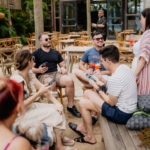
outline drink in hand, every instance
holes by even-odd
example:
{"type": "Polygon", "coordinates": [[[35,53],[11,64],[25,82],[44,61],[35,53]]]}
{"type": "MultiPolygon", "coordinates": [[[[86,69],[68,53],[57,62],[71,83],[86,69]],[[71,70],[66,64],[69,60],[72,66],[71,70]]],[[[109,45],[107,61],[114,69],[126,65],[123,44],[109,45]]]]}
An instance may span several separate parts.
{"type": "Polygon", "coordinates": [[[95,65],[94,61],[90,61],[89,65],[91,69],[92,67],[92,70],[95,66],[95,65]]]}
{"type": "Polygon", "coordinates": [[[100,63],[96,63],[98,64],[95,64],[95,69],[98,70],[102,67],[101,66],[100,63]]]}

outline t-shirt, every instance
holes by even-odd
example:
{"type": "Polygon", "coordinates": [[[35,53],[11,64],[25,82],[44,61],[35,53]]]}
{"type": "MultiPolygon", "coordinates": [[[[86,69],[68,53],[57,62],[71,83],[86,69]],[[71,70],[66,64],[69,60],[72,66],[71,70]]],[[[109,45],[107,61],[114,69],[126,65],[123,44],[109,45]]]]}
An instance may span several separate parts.
{"type": "Polygon", "coordinates": [[[116,105],[118,108],[120,110],[126,113],[130,114],[134,112],[137,108],[137,87],[135,78],[132,71],[128,66],[124,65],[120,65],[115,71],[109,78],[107,82],[108,88],[108,93],[114,96],[116,96],[118,97],[118,101],[117,101],[116,105]]]}
{"type": "MultiPolygon", "coordinates": [[[[101,60],[100,56],[99,51],[94,48],[96,47],[92,47],[92,48],[87,50],[82,57],[81,60],[82,61],[86,63],[87,61],[88,65],[90,61],[100,62],[99,61],[101,60]]],[[[105,71],[106,70],[102,64],[101,65],[100,71],[105,71]]]]}
{"type": "MultiPolygon", "coordinates": [[[[35,68],[39,68],[40,65],[46,62],[49,64],[47,64],[48,70],[48,71],[44,73],[49,73],[57,71],[57,64],[61,63],[63,60],[63,59],[59,51],[52,49],[51,48],[49,52],[46,52],[44,51],[40,48],[38,49],[31,54],[35,57],[35,61],[36,65],[35,68]]],[[[42,74],[38,73],[37,76],[37,77],[42,74]]]]}

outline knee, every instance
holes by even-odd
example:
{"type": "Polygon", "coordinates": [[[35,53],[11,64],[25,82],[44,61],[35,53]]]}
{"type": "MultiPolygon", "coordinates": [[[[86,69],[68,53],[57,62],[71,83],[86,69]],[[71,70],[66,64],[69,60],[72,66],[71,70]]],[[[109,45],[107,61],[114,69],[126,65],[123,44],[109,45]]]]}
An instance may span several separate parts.
{"type": "Polygon", "coordinates": [[[81,99],[79,102],[79,107],[82,108],[85,106],[86,102],[86,100],[85,99],[81,99]]]}
{"type": "Polygon", "coordinates": [[[91,94],[91,90],[85,90],[84,93],[84,97],[88,97],[89,94],[91,94]]]}
{"type": "Polygon", "coordinates": [[[74,82],[72,78],[68,76],[68,78],[66,80],[66,85],[74,85],[74,82]]]}
{"type": "Polygon", "coordinates": [[[80,70],[76,70],[78,71],[75,71],[75,76],[78,77],[79,77],[80,73],[80,70]]]}

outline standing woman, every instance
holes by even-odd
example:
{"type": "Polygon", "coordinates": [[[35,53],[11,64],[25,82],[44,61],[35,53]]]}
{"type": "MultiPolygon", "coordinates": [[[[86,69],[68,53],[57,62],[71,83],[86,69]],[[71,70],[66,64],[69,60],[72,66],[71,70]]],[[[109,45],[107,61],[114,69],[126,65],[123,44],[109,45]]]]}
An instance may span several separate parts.
{"type": "Polygon", "coordinates": [[[150,94],[150,8],[146,8],[146,9],[142,11],[141,16],[141,22],[143,30],[145,30],[145,32],[144,32],[141,40],[139,53],[138,56],[138,61],[137,66],[135,70],[134,75],[136,79],[138,84],[138,88],[137,95],[141,95],[150,94]]]}
{"type": "Polygon", "coordinates": [[[12,133],[12,127],[14,122],[17,117],[17,114],[21,112],[23,115],[25,111],[23,103],[23,91],[20,85],[16,82],[9,79],[7,79],[3,76],[0,75],[0,150],[31,150],[31,146],[29,142],[29,141],[22,137],[16,135],[12,133]]]}

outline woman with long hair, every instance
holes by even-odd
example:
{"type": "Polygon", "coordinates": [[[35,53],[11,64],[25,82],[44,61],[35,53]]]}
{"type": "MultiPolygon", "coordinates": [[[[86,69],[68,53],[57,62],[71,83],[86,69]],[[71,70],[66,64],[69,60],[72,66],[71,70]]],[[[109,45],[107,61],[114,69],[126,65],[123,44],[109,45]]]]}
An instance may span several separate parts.
{"type": "Polygon", "coordinates": [[[0,76],[0,149],[3,150],[8,150],[6,149],[13,150],[31,150],[31,146],[29,142],[29,141],[22,137],[16,135],[12,133],[12,127],[14,122],[17,117],[18,114],[20,114],[24,115],[25,109],[24,110],[23,99],[23,91],[20,85],[15,81],[8,79],[7,80],[4,76],[0,76]]]}
{"type": "Polygon", "coordinates": [[[11,79],[12,79],[18,82],[22,87],[24,91],[24,101],[23,101],[26,111],[25,115],[24,116],[20,116],[16,119],[15,124],[16,125],[21,120],[31,120],[35,119],[35,118],[41,122],[45,123],[47,126],[49,138],[52,140],[51,145],[52,145],[54,141],[55,145],[55,150],[74,150],[74,148],[63,146],[66,145],[73,145],[74,141],[68,138],[68,139],[62,137],[63,132],[66,128],[66,122],[65,117],[63,111],[63,107],[51,93],[50,90],[51,86],[41,84],[35,77],[35,75],[31,70],[33,65],[34,59],[34,58],[28,50],[23,50],[16,53],[16,59],[15,57],[17,70],[15,71],[11,77],[11,79]],[[42,95],[43,94],[48,97],[47,98],[51,100],[53,104],[47,104],[35,102],[35,101],[38,97],[42,95]],[[40,90],[33,95],[31,95],[31,94],[35,88],[35,87],[40,90]]]}
{"type": "Polygon", "coordinates": [[[150,8],[146,8],[146,9],[142,11],[141,16],[141,21],[142,27],[144,31],[144,32],[141,39],[139,52],[138,55],[138,59],[137,66],[135,70],[134,75],[137,81],[138,87],[137,95],[141,95],[150,94],[150,8]]]}

